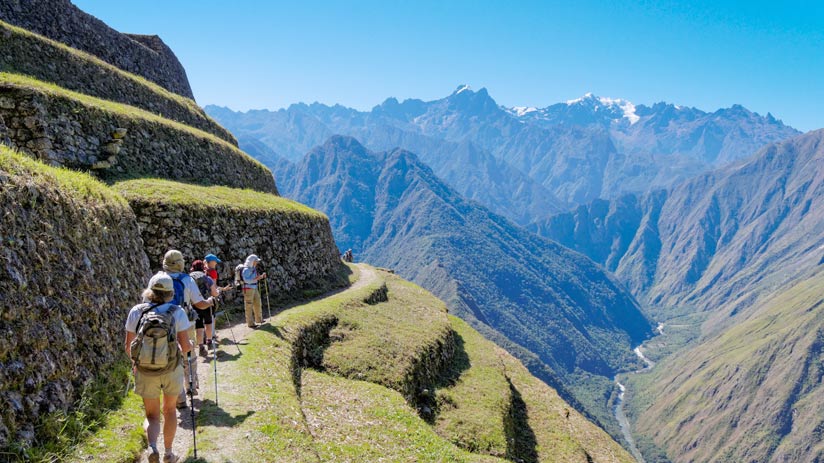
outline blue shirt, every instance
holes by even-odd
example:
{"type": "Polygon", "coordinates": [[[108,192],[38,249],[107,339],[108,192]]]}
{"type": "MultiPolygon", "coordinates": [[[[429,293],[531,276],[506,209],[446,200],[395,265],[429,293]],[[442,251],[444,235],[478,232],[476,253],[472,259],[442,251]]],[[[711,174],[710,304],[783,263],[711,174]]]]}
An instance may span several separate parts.
{"type": "Polygon", "coordinates": [[[258,285],[255,279],[258,275],[256,267],[244,267],[242,272],[242,276],[244,283],[244,289],[257,289],[258,285]]]}

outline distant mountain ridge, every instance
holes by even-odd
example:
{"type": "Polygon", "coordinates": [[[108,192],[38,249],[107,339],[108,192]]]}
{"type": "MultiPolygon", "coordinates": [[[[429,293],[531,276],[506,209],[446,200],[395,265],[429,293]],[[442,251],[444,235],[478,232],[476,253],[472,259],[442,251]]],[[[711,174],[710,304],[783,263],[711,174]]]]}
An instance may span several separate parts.
{"type": "Polygon", "coordinates": [[[647,106],[591,95],[542,108],[503,108],[483,89],[474,91],[464,84],[445,98],[431,101],[387,99],[370,111],[359,111],[338,105],[298,104],[277,111],[257,110],[242,113],[208,105],[206,111],[240,138],[257,140],[292,162],[333,134],[353,136],[375,151],[400,147],[416,153],[458,192],[523,225],[599,198],[614,198],[626,193],[645,193],[651,189],[669,187],[695,175],[750,155],[763,145],[795,136],[800,133],[770,115],[761,116],[738,105],[710,113],[695,109],[663,103],[647,106]]]}
{"type": "Polygon", "coordinates": [[[312,151],[298,164],[284,164],[277,173],[283,193],[328,213],[339,246],[357,250],[356,258],[392,269],[439,295],[460,316],[518,357],[540,378],[563,391],[570,390],[575,398],[604,423],[611,421],[608,403],[614,373],[637,365],[631,349],[651,334],[652,327],[635,302],[612,278],[587,258],[527,232],[461,196],[447,186],[413,154],[400,149],[379,153],[369,151],[352,138],[336,136],[312,151]]]}
{"type": "MultiPolygon", "coordinates": [[[[821,396],[822,326],[822,271],[824,248],[824,128],[763,148],[753,157],[697,177],[668,190],[641,196],[630,195],[611,201],[600,200],[535,224],[532,230],[586,254],[617,274],[660,320],[677,317],[671,331],[685,330],[683,323],[697,324],[692,341],[683,349],[659,362],[648,378],[630,383],[631,403],[641,435],[678,462],[745,461],[819,461],[824,453],[819,444],[824,417],[805,410],[821,396]]],[[[670,342],[672,333],[653,343],[659,347],[670,342]]]]}

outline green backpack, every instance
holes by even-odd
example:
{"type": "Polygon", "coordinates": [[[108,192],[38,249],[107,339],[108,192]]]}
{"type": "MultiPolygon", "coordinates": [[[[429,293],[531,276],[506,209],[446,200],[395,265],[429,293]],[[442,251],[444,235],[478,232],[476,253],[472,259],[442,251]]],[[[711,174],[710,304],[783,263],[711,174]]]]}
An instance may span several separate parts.
{"type": "Polygon", "coordinates": [[[137,323],[136,336],[130,346],[130,356],[138,371],[149,376],[160,375],[172,371],[178,366],[181,356],[177,344],[175,325],[174,311],[178,310],[178,306],[171,306],[168,310],[160,312],[155,309],[165,304],[158,304],[152,305],[146,304],[137,323]]]}

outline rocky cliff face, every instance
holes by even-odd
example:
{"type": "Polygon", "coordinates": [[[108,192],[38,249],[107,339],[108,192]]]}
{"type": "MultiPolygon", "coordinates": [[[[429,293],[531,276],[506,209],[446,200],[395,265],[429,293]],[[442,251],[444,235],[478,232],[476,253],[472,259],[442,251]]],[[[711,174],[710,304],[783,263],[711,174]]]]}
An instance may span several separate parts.
{"type": "Polygon", "coordinates": [[[117,32],[98,19],[78,9],[68,0],[10,0],[0,3],[0,20],[16,25],[89,53],[123,70],[142,76],[175,93],[190,98],[194,98],[184,69],[171,50],[157,37],[131,36],[117,32]]]}
{"type": "Polygon", "coordinates": [[[149,270],[135,216],[122,198],[88,176],[50,168],[0,146],[0,262],[0,355],[0,448],[5,448],[11,439],[24,443],[33,441],[39,419],[52,412],[68,409],[88,382],[122,357],[122,328],[128,308],[136,303],[149,270]]]}

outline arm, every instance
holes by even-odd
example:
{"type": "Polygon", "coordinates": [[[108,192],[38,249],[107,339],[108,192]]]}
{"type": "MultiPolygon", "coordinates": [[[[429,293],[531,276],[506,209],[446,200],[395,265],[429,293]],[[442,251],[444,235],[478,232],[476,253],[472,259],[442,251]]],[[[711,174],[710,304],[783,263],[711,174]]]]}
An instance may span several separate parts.
{"type": "Polygon", "coordinates": [[[126,333],[124,346],[127,357],[131,357],[131,351],[130,346],[132,342],[135,338],[136,337],[136,333],[130,332],[127,331],[126,333]]]}
{"type": "Polygon", "coordinates": [[[218,297],[220,293],[220,290],[215,282],[216,281],[209,279],[212,283],[211,287],[210,288],[210,293],[212,297],[218,297]]]}
{"type": "Polygon", "coordinates": [[[177,340],[181,350],[184,356],[191,351],[191,343],[187,331],[177,332],[177,340]]]}

